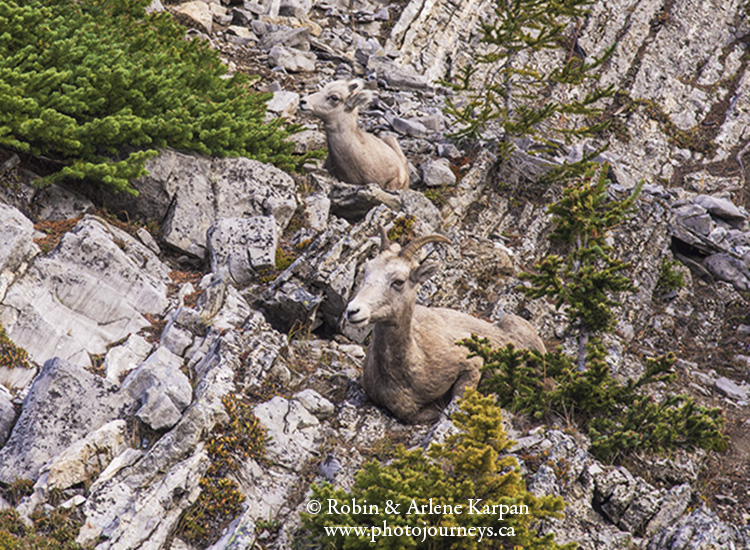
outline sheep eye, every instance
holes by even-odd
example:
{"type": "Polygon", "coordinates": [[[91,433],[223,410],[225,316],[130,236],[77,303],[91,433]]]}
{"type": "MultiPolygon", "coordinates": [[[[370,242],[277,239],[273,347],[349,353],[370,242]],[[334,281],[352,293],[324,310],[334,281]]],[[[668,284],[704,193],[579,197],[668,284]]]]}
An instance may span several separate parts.
{"type": "Polygon", "coordinates": [[[332,103],[336,103],[340,101],[340,99],[339,97],[335,95],[332,95],[328,97],[328,100],[332,103]]]}
{"type": "Polygon", "coordinates": [[[405,280],[397,279],[392,282],[391,285],[395,290],[401,290],[405,284],[405,280]]]}

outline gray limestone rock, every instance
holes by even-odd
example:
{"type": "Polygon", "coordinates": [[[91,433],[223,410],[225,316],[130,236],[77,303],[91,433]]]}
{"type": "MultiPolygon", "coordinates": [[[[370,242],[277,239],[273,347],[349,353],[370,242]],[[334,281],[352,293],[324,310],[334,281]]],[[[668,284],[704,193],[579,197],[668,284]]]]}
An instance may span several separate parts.
{"type": "Polygon", "coordinates": [[[231,158],[208,160],[187,157],[188,162],[184,167],[177,162],[173,169],[184,178],[174,194],[174,203],[170,210],[164,225],[163,241],[187,253],[203,258],[206,252],[206,233],[210,226],[219,219],[249,216],[273,216],[280,231],[285,228],[296,209],[295,186],[291,177],[275,167],[245,158],[231,158]]]}
{"type": "Polygon", "coordinates": [[[430,90],[432,87],[428,79],[415,71],[410,67],[400,65],[387,57],[382,55],[372,55],[367,60],[367,67],[371,70],[375,70],[379,78],[383,80],[388,88],[395,90],[416,90],[421,91],[430,90]]]}
{"type": "Polygon", "coordinates": [[[118,390],[116,386],[76,365],[56,357],[46,362],[24,401],[21,414],[6,444],[0,451],[0,481],[8,483],[21,478],[36,478],[42,465],[68,447],[74,442],[119,416],[131,400],[118,390]]]}
{"type": "Polygon", "coordinates": [[[282,46],[286,49],[292,49],[303,52],[309,52],[310,48],[310,29],[306,27],[291,28],[291,27],[280,26],[276,29],[263,34],[259,47],[265,51],[269,51],[269,56],[275,46],[282,46]]]}
{"type": "Polygon", "coordinates": [[[730,283],[736,288],[741,291],[745,291],[750,290],[750,268],[740,260],[726,253],[716,253],[704,259],[703,264],[713,275],[719,279],[730,283]]]}
{"type": "Polygon", "coordinates": [[[450,167],[450,162],[446,159],[442,159],[430,160],[422,165],[422,179],[425,185],[429,187],[439,187],[453,185],[456,183],[457,179],[450,167]]]}
{"type": "Polygon", "coordinates": [[[632,533],[639,533],[645,528],[646,524],[657,512],[663,493],[655,489],[640,478],[636,478],[624,468],[617,468],[601,475],[596,478],[594,502],[599,505],[609,519],[623,529],[632,533]]]}
{"type": "Polygon", "coordinates": [[[34,195],[34,205],[37,210],[40,219],[57,221],[71,219],[84,214],[90,214],[94,212],[95,208],[94,204],[88,199],[72,191],[53,184],[42,188],[34,195]]]}
{"type": "Polygon", "coordinates": [[[326,229],[331,208],[331,201],[325,193],[319,192],[307,196],[303,199],[308,223],[313,230],[320,232],[326,229]]]}
{"type": "Polygon", "coordinates": [[[404,135],[416,138],[424,138],[430,133],[426,126],[417,120],[410,119],[399,117],[394,117],[391,123],[392,127],[398,132],[404,135]]]}
{"type": "Polygon", "coordinates": [[[254,407],[254,413],[266,429],[270,438],[266,451],[267,458],[272,464],[276,464],[293,471],[298,471],[306,461],[312,457],[313,453],[321,442],[321,429],[320,422],[297,400],[287,400],[282,397],[278,396],[267,402],[254,407]]]}
{"type": "Polygon", "coordinates": [[[10,434],[16,419],[16,411],[12,401],[12,397],[9,391],[2,385],[0,385],[0,447],[2,447],[10,434]]]}
{"type": "Polygon", "coordinates": [[[475,28],[483,12],[484,0],[472,0],[461,2],[457,0],[413,0],[406,5],[391,32],[390,38],[393,48],[399,50],[401,54],[397,61],[401,67],[412,67],[429,82],[433,82],[445,76],[451,61],[458,59],[463,62],[467,53],[466,43],[461,40],[468,40],[475,28]]]}
{"type": "Polygon", "coordinates": [[[275,256],[278,243],[278,231],[274,218],[270,216],[255,216],[247,218],[224,218],[217,221],[208,229],[207,236],[208,252],[212,271],[216,273],[225,273],[234,284],[245,285],[251,281],[253,277],[259,270],[273,268],[275,264],[275,256]]]}
{"type": "Polygon", "coordinates": [[[102,367],[106,374],[106,378],[113,383],[118,383],[123,376],[137,367],[148,356],[152,349],[152,345],[139,335],[133,334],[123,343],[110,349],[104,359],[102,367]]]}
{"type": "Polygon", "coordinates": [[[162,314],[167,306],[168,268],[149,249],[126,233],[93,216],[85,216],[70,233],[64,235],[56,249],[49,254],[37,257],[25,274],[10,286],[0,308],[0,321],[11,339],[26,350],[34,361],[40,364],[55,356],[84,365],[90,365],[90,354],[104,354],[107,346],[149,325],[143,314],[162,314]]]}
{"type": "Polygon", "coordinates": [[[281,67],[290,72],[314,72],[316,58],[315,54],[279,45],[274,45],[268,53],[268,63],[270,67],[281,67]]]}
{"type": "Polygon", "coordinates": [[[195,398],[174,427],[149,447],[147,451],[127,450],[110,464],[89,489],[89,497],[81,508],[86,520],[76,541],[84,545],[98,542],[99,550],[163,549],[184,511],[197,499],[200,492],[199,481],[211,464],[202,442],[215,425],[227,419],[221,398],[234,391],[233,377],[240,366],[239,356],[245,349],[244,339],[253,335],[260,335],[258,326],[250,325],[246,334],[240,335],[231,330],[219,338],[216,332],[196,372],[195,398]]]}
{"type": "Polygon", "coordinates": [[[331,203],[331,213],[348,221],[355,222],[360,220],[373,208],[383,203],[390,208],[399,209],[400,201],[397,195],[384,190],[376,184],[355,185],[338,182],[333,185],[329,196],[331,203]]]}
{"type": "Polygon", "coordinates": [[[135,371],[131,372],[124,381],[122,386],[125,391],[141,404],[140,409],[136,412],[136,416],[155,430],[160,430],[174,426],[180,419],[183,412],[192,401],[192,389],[189,379],[180,369],[183,359],[162,347],[158,347],[135,371]]]}
{"type": "Polygon", "coordinates": [[[702,550],[716,548],[731,550],[742,550],[750,547],[750,530],[749,526],[739,527],[722,521],[714,512],[704,506],[688,514],[683,516],[670,524],[661,532],[650,539],[645,547],[648,550],[702,550]]]}
{"type": "Polygon", "coordinates": [[[299,93],[287,91],[279,91],[274,93],[273,98],[267,102],[267,110],[276,115],[287,118],[291,118],[297,111],[299,107],[300,98],[299,93]]]}
{"type": "Polygon", "coordinates": [[[188,348],[194,343],[196,337],[202,337],[206,336],[207,328],[201,315],[194,309],[184,306],[180,306],[167,317],[167,323],[163,330],[160,338],[159,345],[164,347],[174,354],[179,356],[183,356],[188,348]]]}
{"type": "Polygon", "coordinates": [[[698,195],[694,200],[695,204],[699,205],[707,210],[712,216],[723,219],[730,222],[744,222],[747,218],[747,214],[743,212],[728,199],[716,197],[708,195],[698,195]]]}
{"type": "Polygon", "coordinates": [[[691,204],[680,207],[673,210],[676,222],[686,228],[700,235],[707,236],[711,231],[713,224],[711,218],[706,209],[699,205],[695,204],[691,204]]]}
{"type": "Polygon", "coordinates": [[[16,269],[22,262],[29,258],[35,246],[33,242],[34,229],[33,223],[15,208],[0,202],[0,271],[16,269]]]}
{"type": "Polygon", "coordinates": [[[723,395],[737,401],[747,401],[750,395],[750,391],[747,386],[741,386],[726,377],[719,377],[714,384],[715,388],[723,395]]]}
{"type": "Polygon", "coordinates": [[[321,420],[332,416],[335,411],[335,407],[329,400],[325,398],[316,391],[311,389],[306,389],[295,394],[293,398],[295,400],[302,404],[309,412],[321,420]]]}
{"type": "Polygon", "coordinates": [[[689,484],[685,483],[671,488],[659,503],[657,512],[648,523],[645,532],[647,536],[651,536],[669,527],[675,523],[685,511],[689,504],[691,499],[691,488],[689,484]]]}

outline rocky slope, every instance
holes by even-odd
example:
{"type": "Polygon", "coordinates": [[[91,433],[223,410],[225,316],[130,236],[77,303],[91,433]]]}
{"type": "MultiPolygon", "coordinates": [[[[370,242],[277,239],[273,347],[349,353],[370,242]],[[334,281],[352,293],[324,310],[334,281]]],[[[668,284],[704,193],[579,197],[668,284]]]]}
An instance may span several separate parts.
{"type": "MultiPolygon", "coordinates": [[[[530,319],[550,345],[567,344],[561,317],[548,302],[524,298],[516,274],[542,258],[549,248],[550,219],[545,207],[560,190],[533,184],[526,177],[542,167],[520,154],[513,168],[498,169],[492,151],[462,152],[444,137],[452,122],[441,113],[446,91],[434,83],[467,62],[467,45],[477,44],[476,22],[490,7],[488,0],[412,0],[404,5],[356,1],[274,0],[224,4],[196,1],[164,7],[220,51],[231,69],[261,74],[257,87],[275,92],[268,116],[288,116],[309,126],[295,138],[300,150],[320,147],[324,141],[317,122],[296,114],[300,94],[331,77],[363,76],[379,94],[362,118],[368,129],[396,132],[412,166],[412,189],[393,194],[338,184],[316,166],[295,177],[248,159],[211,159],[170,151],[149,162],[150,176],[137,182],[140,198],[81,196],[62,188],[33,189],[30,174],[3,152],[0,255],[0,323],[10,339],[29,353],[29,366],[0,364],[0,483],[5,489],[0,508],[9,507],[10,489],[20,478],[34,482],[29,495],[14,504],[21,516],[56,505],[76,507],[84,522],[76,540],[100,550],[190,549],[178,527],[184,512],[197,498],[210,463],[207,442],[227,418],[226,397],[237,394],[249,403],[270,437],[265,462],[248,457],[232,476],[247,497],[241,513],[218,537],[210,549],[292,548],[310,482],[323,479],[346,485],[366,458],[384,456],[392,444],[425,445],[450,428],[446,418],[436,427],[406,427],[367,402],[357,381],[364,354],[364,335],[340,324],[341,313],[355,289],[363,262],[375,250],[377,227],[413,215],[415,234],[442,231],[455,245],[438,253],[444,267],[420,292],[423,304],[451,307],[492,319],[509,310],[530,319]],[[143,226],[122,223],[98,210],[102,206],[143,226]],[[295,261],[276,272],[278,248],[295,261]]],[[[587,453],[586,439],[555,426],[530,427],[519,417],[512,429],[532,493],[562,495],[568,503],[565,519],[545,525],[561,542],[578,541],[583,549],[645,548],[652,549],[750,548],[750,414],[750,314],[750,234],[748,204],[750,102],[747,65],[750,24],[738,0],[620,0],[596,3],[577,33],[582,49],[595,56],[615,41],[618,47],[601,78],[626,92],[608,110],[617,131],[608,137],[615,193],[624,193],[642,179],[647,181],[635,215],[615,236],[618,252],[631,263],[638,291],[618,312],[618,330],[607,342],[613,372],[625,378],[642,372],[644,358],[672,350],[677,356],[681,387],[701,402],[725,408],[732,445],[726,455],[682,454],[667,458],[642,457],[626,467],[604,466],[587,453]],[[667,293],[658,286],[663,261],[677,258],[686,286],[667,293]]],[[[593,144],[578,144],[548,163],[574,159],[593,144]]]]}

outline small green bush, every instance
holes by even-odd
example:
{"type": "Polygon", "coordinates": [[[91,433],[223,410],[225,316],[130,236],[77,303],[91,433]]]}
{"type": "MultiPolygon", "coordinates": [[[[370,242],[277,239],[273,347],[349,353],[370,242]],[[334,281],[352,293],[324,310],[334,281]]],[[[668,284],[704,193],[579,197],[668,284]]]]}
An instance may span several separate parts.
{"type": "Polygon", "coordinates": [[[236,482],[227,478],[204,477],[200,481],[201,493],[196,501],[186,512],[181,519],[178,528],[178,535],[187,542],[204,548],[213,543],[234,518],[242,512],[242,505],[246,497],[238,490],[236,482]]]}
{"type": "Polygon", "coordinates": [[[674,268],[680,263],[676,260],[671,260],[664,258],[661,264],[660,276],[657,282],[657,290],[667,293],[681,289],[685,287],[684,274],[674,268]]]}
{"type": "Polygon", "coordinates": [[[0,366],[11,368],[30,368],[28,353],[23,349],[14,344],[7,335],[1,324],[0,327],[0,366]]]}
{"type": "Polygon", "coordinates": [[[670,355],[646,360],[644,375],[622,384],[610,374],[601,335],[613,331],[616,325],[617,294],[635,291],[636,286],[627,275],[630,265],[616,257],[612,231],[626,220],[633,208],[642,184],[637,186],[630,195],[620,200],[610,197],[606,165],[588,168],[584,173],[569,180],[560,200],[549,206],[555,228],[551,238],[560,242],[564,256],[550,254],[535,266],[535,273],[520,275],[531,283],[524,291],[533,298],[549,297],[566,316],[571,336],[577,339],[577,352],[574,358],[558,350],[543,354],[528,350],[516,350],[512,345],[493,350],[488,340],[474,338],[463,341],[473,356],[483,359],[482,391],[497,394],[502,405],[516,412],[528,413],[537,418],[556,417],[578,425],[592,440],[591,452],[601,459],[614,462],[635,451],[661,453],[680,448],[727,449],[727,438],[722,432],[725,422],[721,410],[698,406],[688,396],[668,394],[658,401],[642,391],[659,383],[669,384],[676,376],[671,372],[675,359],[670,355]]]}
{"type": "Polygon", "coordinates": [[[515,412],[527,413],[538,419],[553,417],[563,418],[578,425],[591,438],[591,452],[601,460],[616,462],[634,451],[662,453],[680,448],[690,450],[696,448],[725,451],[729,443],[723,432],[725,419],[720,408],[709,408],[698,405],[687,395],[666,394],[660,401],[642,393],[643,389],[658,383],[671,383],[676,378],[671,369],[676,359],[670,355],[647,360],[644,375],[621,383],[610,374],[601,342],[597,340],[590,342],[585,371],[578,370],[576,363],[559,349],[545,354],[529,350],[515,350],[512,345],[494,350],[488,340],[474,337],[463,342],[473,355],[483,359],[481,390],[499,395],[501,405],[515,412]]]}
{"type": "Polygon", "coordinates": [[[34,513],[31,518],[33,524],[30,528],[22,521],[14,509],[0,511],[0,550],[82,550],[80,546],[74,542],[83,521],[75,517],[75,510],[55,510],[49,514],[43,513],[34,513]]]}
{"type": "Polygon", "coordinates": [[[177,529],[178,535],[189,543],[206,547],[215,542],[232,520],[242,512],[242,505],[246,498],[235,481],[226,477],[231,473],[239,470],[243,461],[250,458],[263,461],[267,436],[263,427],[253,413],[252,406],[232,394],[221,399],[230,420],[224,425],[217,428],[215,434],[207,441],[206,448],[212,463],[205,476],[200,481],[201,492],[197,500],[184,512],[177,529]]]}
{"type": "Polygon", "coordinates": [[[201,39],[184,40],[185,29],[173,20],[170,13],[144,14],[150,0],[35,0],[28,2],[0,0],[0,146],[52,160],[60,168],[45,180],[89,179],[122,191],[135,192],[129,181],[145,174],[144,162],[165,147],[213,155],[245,156],[289,168],[295,164],[292,144],[284,140],[288,134],[280,120],[264,123],[265,105],[270,95],[253,93],[248,86],[250,79],[238,73],[226,79],[226,69],[210,46],[201,39]]]}
{"type": "Polygon", "coordinates": [[[554,147],[550,136],[562,137],[567,140],[577,137],[592,136],[607,126],[592,119],[602,114],[601,101],[614,94],[614,87],[601,88],[596,85],[598,78],[596,72],[615,50],[610,47],[599,59],[587,58],[576,48],[577,35],[570,32],[570,22],[587,17],[592,0],[493,0],[491,14],[480,22],[478,32],[484,53],[473,52],[471,62],[458,70],[451,81],[445,83],[459,93],[457,99],[447,98],[446,112],[457,120],[460,127],[454,137],[474,139],[481,137],[490,123],[496,122],[503,130],[500,151],[506,157],[513,150],[513,138],[533,136],[538,142],[554,147]],[[577,100],[558,101],[550,92],[557,86],[580,89],[577,100]],[[533,63],[536,54],[558,50],[558,61],[542,65],[533,63]],[[577,120],[579,124],[571,124],[570,120],[577,120]]]}
{"type": "Polygon", "coordinates": [[[507,548],[521,547],[525,549],[573,549],[575,544],[561,546],[554,542],[553,535],[539,536],[534,527],[539,519],[559,517],[565,504],[560,497],[536,497],[527,491],[516,458],[506,455],[510,444],[502,425],[501,411],[492,398],[470,390],[460,403],[460,410],[451,416],[460,433],[447,437],[444,445],[432,445],[427,451],[420,449],[407,451],[402,445],[398,446],[395,459],[386,465],[374,461],[366,463],[356,475],[353,488],[349,491],[326,484],[312,486],[313,498],[324,505],[320,514],[302,513],[303,525],[313,537],[327,548],[373,548],[394,549],[417,548],[450,549],[507,548]],[[521,510],[524,505],[529,513],[510,514],[501,519],[496,515],[471,514],[467,505],[470,499],[482,499],[480,506],[501,504],[521,510]],[[372,533],[333,534],[329,528],[336,526],[364,527],[383,527],[384,521],[392,529],[399,529],[402,535],[372,537],[372,533]],[[355,502],[378,505],[378,510],[370,509],[360,513],[330,513],[329,499],[341,504],[355,502]],[[483,538],[456,535],[473,527],[505,528],[507,536],[483,538]],[[434,528],[436,536],[408,536],[405,532],[407,525],[411,531],[416,528],[422,530],[434,528]],[[428,508],[430,504],[453,507],[454,513],[429,513],[428,508]],[[388,501],[399,504],[398,513],[389,513],[386,509],[388,501]],[[421,510],[425,507],[426,514],[407,513],[413,505],[421,510]]]}

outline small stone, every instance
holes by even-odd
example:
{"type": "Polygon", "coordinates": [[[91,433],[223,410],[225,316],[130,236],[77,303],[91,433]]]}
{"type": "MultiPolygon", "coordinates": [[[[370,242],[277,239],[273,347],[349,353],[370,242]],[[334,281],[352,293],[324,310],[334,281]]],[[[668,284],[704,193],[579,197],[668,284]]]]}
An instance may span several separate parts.
{"type": "Polygon", "coordinates": [[[205,2],[198,0],[194,0],[174,7],[176,14],[182,19],[187,21],[192,26],[205,33],[210,34],[212,30],[213,17],[210,8],[205,2]]]}
{"type": "Polygon", "coordinates": [[[730,200],[706,195],[700,195],[695,198],[694,202],[707,210],[713,216],[724,219],[728,221],[744,221],[747,217],[730,200]]]}
{"type": "Polygon", "coordinates": [[[267,110],[279,116],[290,118],[296,113],[299,107],[300,97],[298,93],[285,91],[274,92],[273,98],[267,103],[267,110]]]}
{"type": "Polygon", "coordinates": [[[742,261],[731,256],[725,253],[718,253],[709,256],[704,259],[703,264],[708,270],[712,274],[719,279],[730,283],[736,288],[741,291],[746,291],[750,290],[750,270],[742,261]]]}
{"type": "Polygon", "coordinates": [[[424,183],[429,187],[440,187],[454,185],[457,179],[451,168],[450,163],[447,159],[442,158],[434,160],[429,160],[422,165],[422,178],[424,183]]]}
{"type": "Polygon", "coordinates": [[[337,473],[342,469],[342,465],[340,461],[336,457],[332,455],[328,455],[319,465],[318,470],[319,474],[325,479],[329,481],[333,481],[337,473]]]}
{"type": "Polygon", "coordinates": [[[298,401],[311,413],[315,416],[320,419],[328,418],[334,414],[335,408],[333,404],[327,399],[314,390],[310,389],[306,389],[294,395],[294,399],[298,401]]]}
{"type": "Polygon", "coordinates": [[[454,144],[450,143],[439,143],[437,146],[437,152],[440,157],[449,158],[457,158],[461,156],[461,152],[454,144]]]}
{"type": "Polygon", "coordinates": [[[396,131],[402,134],[417,138],[423,138],[427,136],[429,132],[423,124],[415,120],[406,119],[399,117],[394,117],[394,118],[391,124],[396,131]]]}
{"type": "Polygon", "coordinates": [[[258,40],[257,36],[248,28],[244,26],[234,25],[228,27],[226,34],[232,43],[241,45],[245,44],[249,44],[258,40]]]}
{"type": "Polygon", "coordinates": [[[316,58],[315,54],[285,47],[280,45],[276,45],[269,51],[268,58],[269,66],[273,68],[278,66],[292,72],[314,72],[316,58]]]}
{"type": "Polygon", "coordinates": [[[715,388],[722,394],[731,399],[739,401],[746,401],[749,396],[747,387],[740,386],[731,380],[725,377],[719,377],[715,383],[715,388]]]}
{"type": "Polygon", "coordinates": [[[255,18],[255,15],[260,15],[262,12],[262,8],[258,7],[261,13],[256,14],[252,11],[248,9],[233,8],[230,13],[232,16],[232,25],[240,27],[246,27],[250,26],[255,18]]]}
{"type": "Polygon", "coordinates": [[[142,227],[140,227],[136,232],[136,236],[146,247],[157,255],[161,253],[160,247],[154,238],[148,230],[142,227]]]}
{"type": "Polygon", "coordinates": [[[121,377],[125,374],[137,368],[140,363],[145,360],[151,351],[152,345],[139,335],[133,334],[122,344],[112,348],[108,351],[103,363],[102,368],[106,374],[106,378],[112,382],[118,383],[121,377]]]}
{"type": "Polygon", "coordinates": [[[320,192],[309,195],[304,198],[305,211],[307,215],[307,221],[311,228],[317,231],[323,231],[326,229],[331,207],[331,201],[325,193],[320,192]]]}
{"type": "Polygon", "coordinates": [[[122,386],[132,397],[139,400],[141,404],[140,409],[136,412],[136,416],[155,430],[159,430],[172,427],[180,420],[182,413],[192,401],[192,387],[188,378],[180,369],[183,360],[163,347],[159,347],[151,356],[126,378],[122,386]]]}
{"type": "Polygon", "coordinates": [[[687,205],[674,210],[675,219],[679,224],[699,235],[708,235],[713,227],[713,222],[710,216],[704,208],[698,205],[687,205]]]}

